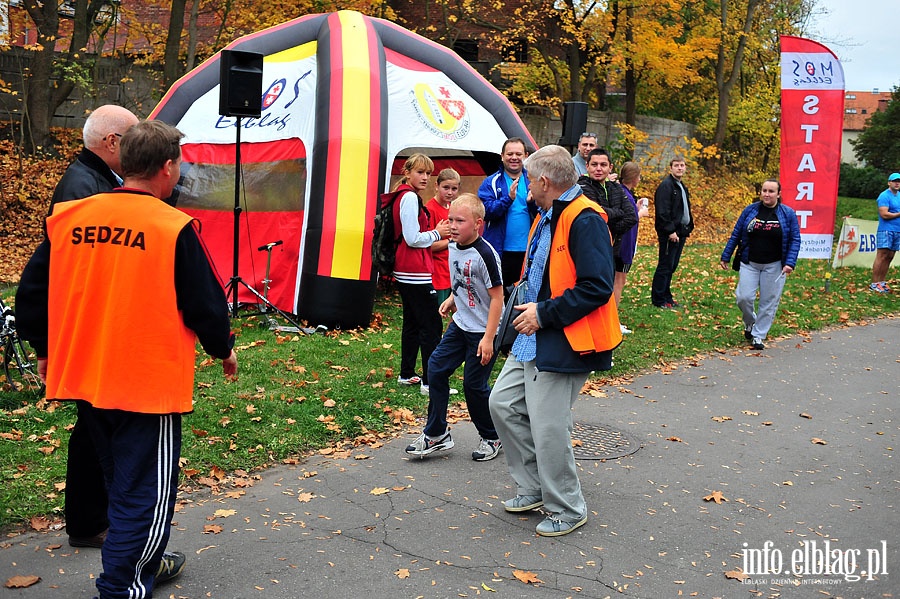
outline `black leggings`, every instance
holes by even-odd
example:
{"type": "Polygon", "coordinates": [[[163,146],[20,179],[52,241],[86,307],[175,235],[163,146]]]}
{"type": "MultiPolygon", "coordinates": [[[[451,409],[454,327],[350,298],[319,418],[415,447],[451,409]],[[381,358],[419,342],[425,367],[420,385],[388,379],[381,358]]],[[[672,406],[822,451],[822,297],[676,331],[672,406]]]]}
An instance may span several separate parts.
{"type": "Polygon", "coordinates": [[[436,292],[431,284],[412,284],[396,282],[401,297],[403,309],[403,320],[401,338],[401,353],[400,378],[410,378],[415,375],[416,358],[421,349],[422,367],[423,371],[422,382],[426,385],[428,380],[427,371],[428,360],[439,342],[442,334],[442,321],[438,310],[439,306],[436,292]]]}

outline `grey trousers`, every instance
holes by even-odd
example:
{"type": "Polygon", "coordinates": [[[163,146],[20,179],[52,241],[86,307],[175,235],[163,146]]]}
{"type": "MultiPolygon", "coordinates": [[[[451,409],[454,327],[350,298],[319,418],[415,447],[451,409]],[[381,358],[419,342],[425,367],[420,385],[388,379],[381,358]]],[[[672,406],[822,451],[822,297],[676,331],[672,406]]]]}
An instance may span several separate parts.
{"type": "Polygon", "coordinates": [[[493,421],[503,446],[510,474],[517,485],[517,494],[542,496],[546,510],[564,521],[576,521],[588,514],[577,473],[571,440],[573,426],[572,407],[589,373],[564,374],[538,371],[534,361],[518,362],[511,353],[493,387],[489,404],[493,421]]]}
{"type": "Polygon", "coordinates": [[[782,265],[780,261],[766,264],[752,262],[740,264],[739,280],[735,293],[737,305],[741,311],[745,328],[750,328],[752,336],[764,340],[773,323],[780,301],[786,278],[782,271],[782,265]],[[758,288],[759,292],[758,310],[754,310],[754,306],[758,288]]]}

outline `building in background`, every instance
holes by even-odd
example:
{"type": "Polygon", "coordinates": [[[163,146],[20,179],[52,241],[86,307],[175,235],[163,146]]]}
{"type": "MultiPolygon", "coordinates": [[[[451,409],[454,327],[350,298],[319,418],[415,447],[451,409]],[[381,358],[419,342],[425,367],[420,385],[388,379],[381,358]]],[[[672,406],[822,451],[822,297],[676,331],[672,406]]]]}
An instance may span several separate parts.
{"type": "Polygon", "coordinates": [[[862,162],[857,159],[850,141],[855,140],[866,126],[869,119],[874,113],[884,111],[891,100],[892,94],[888,92],[881,92],[876,89],[871,91],[845,91],[843,128],[841,154],[841,162],[856,166],[865,166],[862,162]]]}

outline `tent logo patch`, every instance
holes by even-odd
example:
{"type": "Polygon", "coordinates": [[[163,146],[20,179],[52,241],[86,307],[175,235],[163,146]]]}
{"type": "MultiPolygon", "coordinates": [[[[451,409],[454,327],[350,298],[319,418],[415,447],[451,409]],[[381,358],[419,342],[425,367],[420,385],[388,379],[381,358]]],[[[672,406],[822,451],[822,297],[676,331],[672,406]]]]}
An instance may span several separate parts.
{"type": "Polygon", "coordinates": [[[454,90],[448,86],[444,85],[438,86],[436,91],[428,83],[417,83],[410,93],[410,101],[418,116],[428,131],[445,140],[451,141],[460,140],[468,134],[471,126],[469,114],[464,101],[454,97],[454,90]]]}
{"type": "Polygon", "coordinates": [[[286,80],[283,78],[272,83],[263,95],[262,102],[262,109],[265,110],[272,106],[277,100],[283,92],[286,86],[286,80]]]}

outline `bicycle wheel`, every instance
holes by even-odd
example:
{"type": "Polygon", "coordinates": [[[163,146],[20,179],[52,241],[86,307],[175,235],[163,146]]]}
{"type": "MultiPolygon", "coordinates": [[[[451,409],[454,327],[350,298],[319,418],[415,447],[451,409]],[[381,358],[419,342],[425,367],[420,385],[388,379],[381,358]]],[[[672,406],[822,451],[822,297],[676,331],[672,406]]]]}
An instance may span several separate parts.
{"type": "Polygon", "coordinates": [[[38,397],[43,396],[44,385],[37,373],[36,364],[29,360],[29,356],[23,344],[17,335],[10,335],[4,340],[3,355],[3,365],[5,377],[12,390],[26,392],[38,397]]]}

